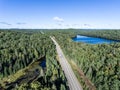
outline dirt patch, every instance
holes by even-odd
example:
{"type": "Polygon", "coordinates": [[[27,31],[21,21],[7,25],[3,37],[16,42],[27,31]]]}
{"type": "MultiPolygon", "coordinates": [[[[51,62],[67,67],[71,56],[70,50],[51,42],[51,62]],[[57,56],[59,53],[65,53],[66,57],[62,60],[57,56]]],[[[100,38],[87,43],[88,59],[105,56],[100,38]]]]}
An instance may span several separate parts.
{"type": "Polygon", "coordinates": [[[85,84],[89,89],[90,90],[96,90],[96,88],[92,82],[85,76],[83,71],[80,69],[79,68],[73,60],[71,60],[70,63],[73,69],[74,69],[79,73],[80,77],[84,80],[85,84]]]}

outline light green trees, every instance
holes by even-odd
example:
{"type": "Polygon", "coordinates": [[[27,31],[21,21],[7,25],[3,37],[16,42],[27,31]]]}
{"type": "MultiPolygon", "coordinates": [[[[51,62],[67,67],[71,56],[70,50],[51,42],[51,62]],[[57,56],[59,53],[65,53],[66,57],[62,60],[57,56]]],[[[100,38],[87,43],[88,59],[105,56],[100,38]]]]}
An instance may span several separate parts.
{"type": "Polygon", "coordinates": [[[65,86],[62,84],[61,83],[61,87],[60,90],[66,90],[65,86]]]}
{"type": "Polygon", "coordinates": [[[31,84],[31,88],[35,90],[39,90],[41,88],[41,84],[37,81],[36,81],[32,83],[31,84]]]}

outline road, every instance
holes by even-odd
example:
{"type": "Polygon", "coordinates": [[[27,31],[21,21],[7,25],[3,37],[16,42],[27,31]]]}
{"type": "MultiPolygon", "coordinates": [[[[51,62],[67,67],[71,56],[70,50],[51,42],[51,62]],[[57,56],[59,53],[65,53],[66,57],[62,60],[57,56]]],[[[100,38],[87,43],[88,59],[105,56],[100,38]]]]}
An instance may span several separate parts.
{"type": "Polygon", "coordinates": [[[50,37],[56,46],[56,48],[59,58],[59,62],[61,65],[62,69],[64,72],[67,79],[70,90],[83,90],[80,84],[73,71],[70,65],[64,55],[59,45],[55,40],[53,36],[52,38],[50,35],[50,37]]]}

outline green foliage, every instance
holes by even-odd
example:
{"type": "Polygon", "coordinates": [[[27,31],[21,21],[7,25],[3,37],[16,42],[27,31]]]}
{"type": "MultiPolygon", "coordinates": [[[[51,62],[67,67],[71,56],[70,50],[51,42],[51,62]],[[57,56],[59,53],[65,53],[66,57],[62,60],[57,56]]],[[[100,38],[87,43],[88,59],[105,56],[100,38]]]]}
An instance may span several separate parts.
{"type": "MultiPolygon", "coordinates": [[[[53,88],[56,90],[57,86],[61,86],[61,84],[64,85],[65,89],[67,87],[66,82],[68,81],[64,81],[63,77],[65,77],[61,68],[59,64],[56,59],[56,49],[54,44],[48,35],[42,34],[39,32],[29,32],[19,31],[21,32],[13,31],[0,31],[0,80],[2,80],[2,78],[7,77],[10,75],[14,75],[17,71],[22,69],[26,67],[37,60],[44,56],[46,57],[46,67],[42,69],[41,69],[40,73],[43,75],[39,75],[40,77],[33,82],[27,83],[28,81],[21,83],[12,89],[19,90],[26,90],[30,89],[37,90],[53,90],[53,88]],[[62,74],[62,78],[61,76],[62,74]]],[[[32,74],[30,77],[32,78],[32,74]]],[[[5,86],[4,88],[6,88],[5,86]]]]}
{"type": "Polygon", "coordinates": [[[106,44],[99,44],[93,45],[82,43],[79,42],[79,43],[72,41],[72,37],[76,37],[74,36],[78,34],[84,35],[104,38],[116,40],[120,40],[120,31],[118,30],[114,31],[114,30],[107,31],[109,30],[103,31],[90,31],[72,30],[65,30],[67,31],[60,30],[62,31],[57,31],[49,32],[49,34],[55,36],[56,39],[62,48],[67,57],[71,60],[75,60],[74,61],[78,66],[79,68],[83,70],[84,74],[92,81],[98,90],[115,90],[120,89],[120,43],[106,44]]]}

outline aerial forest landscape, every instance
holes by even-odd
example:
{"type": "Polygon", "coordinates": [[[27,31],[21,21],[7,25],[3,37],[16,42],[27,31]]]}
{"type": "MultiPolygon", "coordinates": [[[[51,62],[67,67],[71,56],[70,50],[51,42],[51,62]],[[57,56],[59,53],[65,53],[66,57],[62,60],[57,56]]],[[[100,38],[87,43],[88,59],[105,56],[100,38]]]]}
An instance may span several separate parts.
{"type": "Polygon", "coordinates": [[[0,3],[0,90],[120,90],[120,20],[119,15],[120,17],[119,5],[120,1],[110,0],[49,0],[1,0],[0,3]]]}

